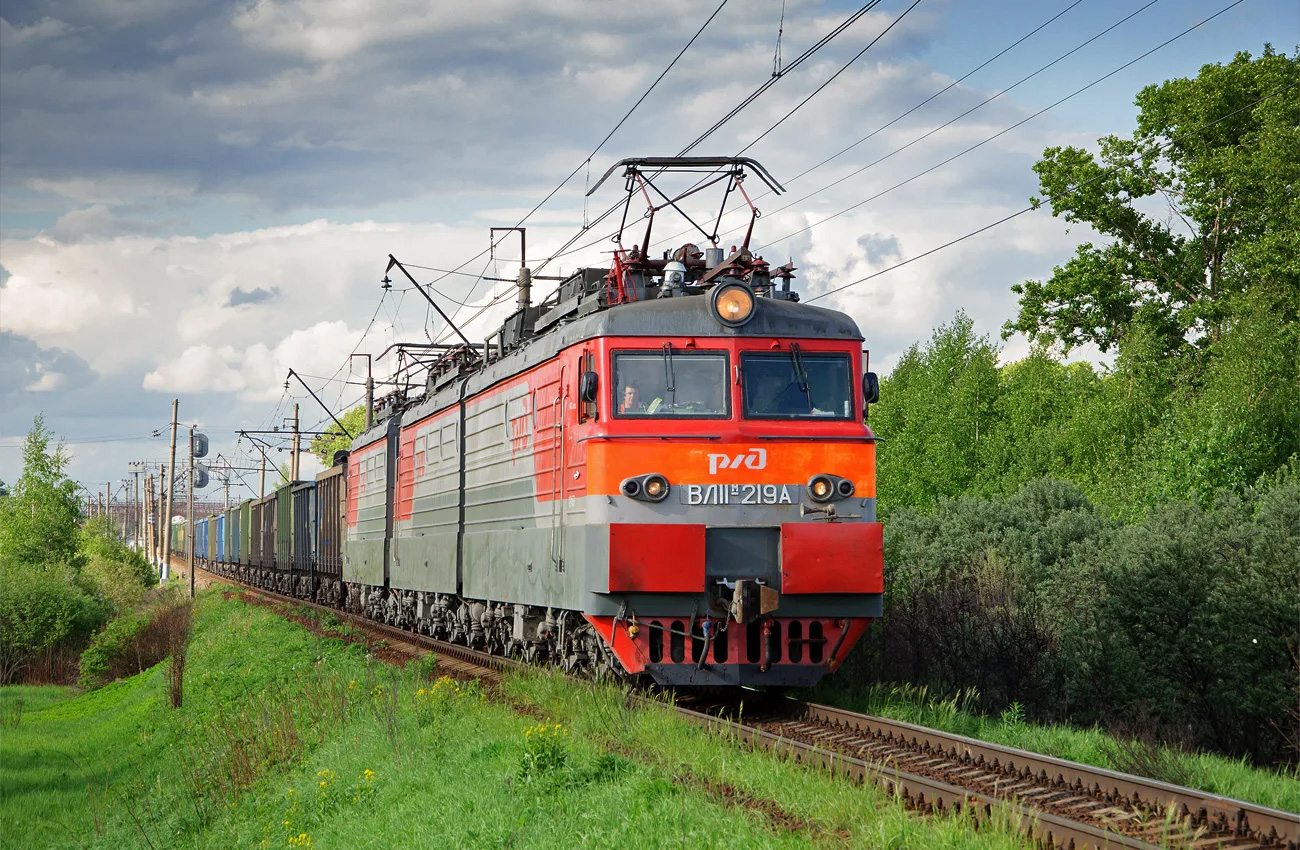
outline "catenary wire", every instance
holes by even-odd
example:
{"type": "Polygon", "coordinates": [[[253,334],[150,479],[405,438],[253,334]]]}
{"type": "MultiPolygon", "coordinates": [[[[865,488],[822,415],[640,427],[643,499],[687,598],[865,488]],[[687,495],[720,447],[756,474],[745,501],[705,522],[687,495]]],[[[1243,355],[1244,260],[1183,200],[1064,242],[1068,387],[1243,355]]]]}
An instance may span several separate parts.
{"type": "MultiPolygon", "coordinates": [[[[520,227],[548,201],[564,187],[599,151],[644,101],[659,83],[676,64],[725,6],[728,0],[723,0],[667,66],[627,112],[607,134],[588,156],[583,160],[553,189],[513,226],[520,227]]],[[[435,279],[432,283],[437,283],[449,275],[458,273],[466,266],[486,254],[491,254],[496,244],[491,242],[489,247],[471,257],[435,279]]],[[[482,278],[482,272],[477,278],[482,278]]]]}
{"type": "MultiPolygon", "coordinates": [[[[885,124],[848,146],[797,175],[788,182],[794,182],[828,163],[896,123],[961,83],[1006,54],[1080,4],[1084,0],[1075,0],[1071,4],[992,57],[948,85],[885,124]]],[[[617,204],[563,245],[550,259],[556,259],[585,251],[602,243],[615,236],[617,232],[613,232],[573,249],[572,246],[582,234],[617,210],[617,204]]],[[[666,239],[675,239],[691,231],[685,230],[666,239]]],[[[770,195],[771,191],[763,191],[755,200],[770,195]]]]}
{"type": "MultiPolygon", "coordinates": [[[[787,203],[768,214],[769,216],[777,214],[804,202],[817,195],[843,183],[850,179],[863,173],[945,129],[1013,90],[1054,66],[1085,47],[1106,35],[1157,3],[1160,0],[1148,0],[1150,1],[1122,18],[1101,31],[1090,37],[1065,53],[1060,55],[1003,89],[997,92],[940,125],[924,133],[908,142],[865,165],[793,201],[787,203]]],[[[921,106],[928,102],[960,81],[960,79],[943,90],[897,118],[879,128],[838,153],[801,173],[794,178],[796,180],[831,161],[846,151],[877,134],[921,106]]],[[[683,231],[677,234],[659,240],[659,245],[690,232],[683,231]]],[[[1071,6],[1047,22],[1049,23],[1074,6],[1071,6]]],[[[724,232],[724,234],[735,232],[740,226],[724,232]]],[[[774,240],[767,244],[774,244],[789,236],[774,240]]],[[[980,68],[976,68],[961,79],[968,77],[980,68]]],[[[761,198],[771,193],[765,192],[757,197],[761,198]]],[[[727,214],[743,208],[738,207],[731,210],[727,214]]],[[[789,235],[796,235],[802,230],[789,235]]]]}
{"type": "Polygon", "coordinates": [[[767,243],[773,245],[812,229],[858,208],[920,178],[997,139],[1097,85],[1187,35],[1246,1],[1236,1],[1194,24],[1156,46],[1013,124],[949,157],[881,191],[837,212],[767,243]]]}
{"type": "MultiPolygon", "coordinates": [[[[857,10],[797,57],[778,74],[774,75],[752,92],[707,130],[676,154],[683,157],[714,133],[775,84],[810,58],[882,1],[873,0],[857,10]]],[[[533,270],[535,274],[557,258],[573,252],[568,250],[589,230],[615,213],[623,204],[619,200],[594,220],[583,227],[533,270]]],[[[605,241],[608,237],[603,237],[576,250],[583,250],[605,241]]]]}
{"type": "MultiPolygon", "coordinates": [[[[917,255],[848,283],[838,286],[805,300],[807,304],[822,299],[905,266],[999,226],[1020,216],[1075,194],[1085,187],[1118,171],[1122,165],[1118,164],[1099,173],[1068,190],[1030,204],[1030,205],[917,255]]],[[[1184,140],[1200,133],[1261,103],[1295,88],[1300,82],[1293,82],[1181,135],[1158,147],[1155,152],[1162,152],[1184,140]]],[[[1124,164],[1132,166],[1142,155],[1125,158],[1124,164]]]]}

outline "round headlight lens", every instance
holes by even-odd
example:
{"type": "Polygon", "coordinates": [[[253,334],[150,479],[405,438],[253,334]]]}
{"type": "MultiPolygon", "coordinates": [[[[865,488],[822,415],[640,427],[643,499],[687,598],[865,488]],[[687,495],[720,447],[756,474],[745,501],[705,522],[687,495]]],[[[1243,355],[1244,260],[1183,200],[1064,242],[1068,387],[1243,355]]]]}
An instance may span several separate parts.
{"type": "Polygon", "coordinates": [[[713,309],[719,321],[728,326],[741,326],[752,317],[755,305],[753,293],[743,284],[732,283],[723,285],[715,289],[712,300],[713,309]]]}
{"type": "Polygon", "coordinates": [[[815,501],[822,502],[827,501],[832,495],[834,491],[834,486],[830,479],[825,476],[816,476],[809,483],[808,487],[810,495],[815,501]]]}
{"type": "Polygon", "coordinates": [[[661,477],[657,476],[653,476],[645,480],[644,488],[646,496],[651,499],[657,501],[666,496],[667,490],[667,482],[661,477]]]}

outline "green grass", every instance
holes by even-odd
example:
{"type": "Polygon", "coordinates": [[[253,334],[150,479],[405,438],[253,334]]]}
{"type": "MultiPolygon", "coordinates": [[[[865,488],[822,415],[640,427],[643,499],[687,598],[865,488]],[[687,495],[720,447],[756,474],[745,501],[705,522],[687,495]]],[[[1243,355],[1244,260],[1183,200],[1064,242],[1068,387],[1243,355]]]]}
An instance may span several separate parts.
{"type": "Polygon", "coordinates": [[[1281,772],[1252,767],[1245,759],[1236,760],[1208,753],[1185,753],[1164,749],[1129,745],[1098,729],[1028,723],[1012,709],[1000,717],[988,717],[970,710],[972,694],[943,698],[935,697],[922,687],[892,684],[874,684],[858,688],[847,687],[841,682],[824,683],[809,696],[813,701],[960,734],[966,737],[1125,772],[1135,772],[1228,797],[1292,812],[1300,812],[1300,767],[1281,772]],[[1135,768],[1130,754],[1134,749],[1146,762],[1135,768]]]}
{"type": "Polygon", "coordinates": [[[617,688],[572,684],[542,673],[508,678],[493,699],[444,684],[417,698],[417,689],[431,687],[414,668],[402,672],[367,659],[362,648],[316,635],[265,610],[208,592],[197,605],[182,710],[168,708],[164,665],[90,693],[44,688],[0,689],[0,704],[22,698],[25,709],[17,728],[0,728],[0,840],[4,847],[161,848],[313,847],[318,848],[487,847],[884,847],[1008,848],[1021,845],[1004,827],[975,830],[959,819],[913,817],[896,800],[872,788],[855,787],[764,753],[751,752],[703,732],[661,708],[630,708],[617,688]],[[558,722],[562,732],[527,732],[530,728],[558,722]]]}

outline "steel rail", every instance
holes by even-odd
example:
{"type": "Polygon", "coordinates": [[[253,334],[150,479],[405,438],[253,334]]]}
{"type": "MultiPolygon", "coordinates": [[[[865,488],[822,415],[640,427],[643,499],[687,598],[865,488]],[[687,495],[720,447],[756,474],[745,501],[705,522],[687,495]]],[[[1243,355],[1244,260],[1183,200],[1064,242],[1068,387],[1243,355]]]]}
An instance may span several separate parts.
{"type": "Polygon", "coordinates": [[[983,741],[891,719],[866,715],[820,704],[791,700],[792,706],[813,722],[864,732],[882,738],[907,741],[912,748],[930,752],[941,752],[1048,780],[1055,785],[1089,789],[1096,796],[1155,811],[1176,807],[1190,822],[1210,830],[1212,835],[1254,841],[1266,847],[1300,848],[1300,815],[1169,783],[983,741]]]}
{"type": "Polygon", "coordinates": [[[911,807],[934,813],[967,813],[977,824],[989,822],[1003,812],[1018,821],[1022,832],[1038,842],[1060,850],[1083,850],[1087,848],[1133,848],[1137,850],[1158,850],[1158,845],[1035,809],[1015,801],[982,794],[931,778],[895,769],[882,764],[776,734],[748,724],[678,706],[677,711],[685,717],[710,730],[742,740],[751,745],[789,756],[801,763],[823,768],[836,775],[843,775],[860,782],[870,781],[899,796],[911,807]]]}
{"type": "MultiPolygon", "coordinates": [[[[750,692],[745,696],[762,698],[758,714],[736,721],[727,716],[735,709],[734,701],[699,710],[675,703],[671,707],[684,718],[712,731],[858,781],[870,781],[904,800],[909,807],[928,812],[964,812],[979,824],[1001,817],[1011,819],[1035,842],[1061,850],[1174,847],[1277,850],[1300,850],[1300,815],[1154,780],[978,740],[922,726],[795,699],[750,692]],[[1043,801],[1058,810],[1078,809],[1082,817],[1105,824],[1133,819],[1135,811],[1150,816],[1135,825],[1150,834],[1138,837],[1044,809],[1043,801]],[[992,794],[948,782],[940,776],[955,771],[972,785],[1000,773],[992,794]],[[792,722],[818,727],[802,740],[780,730],[792,722]],[[1162,814],[1173,806],[1179,816],[1167,824],[1162,814]],[[941,777],[901,770],[903,764],[941,777]]],[[[324,611],[392,644],[434,651],[451,668],[474,676],[476,669],[498,680],[503,672],[536,669],[534,665],[439,640],[339,609],[249,585],[204,569],[219,581],[231,582],[262,598],[324,611]]],[[[645,705],[664,705],[658,700],[642,700],[645,705]]]]}

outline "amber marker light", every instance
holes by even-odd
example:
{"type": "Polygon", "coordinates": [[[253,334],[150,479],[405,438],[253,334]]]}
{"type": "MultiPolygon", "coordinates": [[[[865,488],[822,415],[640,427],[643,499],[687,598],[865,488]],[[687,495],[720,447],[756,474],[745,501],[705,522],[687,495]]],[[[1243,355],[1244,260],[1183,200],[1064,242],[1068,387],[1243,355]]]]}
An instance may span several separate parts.
{"type": "Polygon", "coordinates": [[[712,295],[711,306],[716,318],[724,325],[730,327],[739,327],[751,319],[754,313],[755,299],[751,290],[745,285],[738,283],[728,283],[716,287],[712,295]]]}
{"type": "Polygon", "coordinates": [[[834,485],[828,476],[823,475],[819,475],[812,478],[808,485],[809,494],[815,502],[824,502],[829,500],[834,492],[834,485]]]}
{"type": "Polygon", "coordinates": [[[656,475],[652,475],[645,480],[644,489],[646,496],[653,501],[660,501],[666,496],[668,487],[666,479],[656,475]]]}

